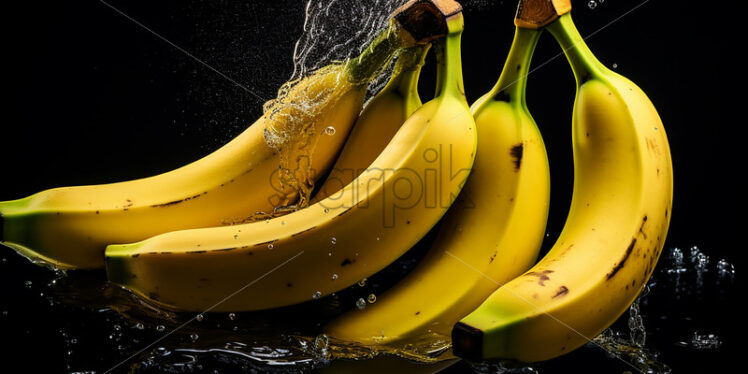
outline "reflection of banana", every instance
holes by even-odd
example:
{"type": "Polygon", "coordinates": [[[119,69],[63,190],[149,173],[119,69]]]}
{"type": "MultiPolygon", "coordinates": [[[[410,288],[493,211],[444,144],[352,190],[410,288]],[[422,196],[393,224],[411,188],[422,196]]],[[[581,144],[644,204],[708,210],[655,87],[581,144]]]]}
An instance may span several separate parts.
{"type": "Polygon", "coordinates": [[[430,44],[402,49],[398,56],[390,79],[382,90],[368,102],[355,124],[333,168],[322,186],[312,200],[312,204],[329,197],[335,198],[340,190],[352,181],[368,167],[384,149],[400,127],[412,113],[422,105],[417,89],[418,77],[430,44]]]}
{"type": "Polygon", "coordinates": [[[456,325],[453,331],[454,352],[461,357],[477,360],[496,357],[535,361],[553,358],[581,346],[613,323],[635,299],[651,275],[662,249],[669,224],[672,199],[672,167],[668,142],[659,116],[646,95],[630,81],[604,67],[593,55],[566,14],[547,26],[565,50],[578,83],[573,122],[573,145],[575,165],[575,178],[572,202],[566,225],[550,252],[529,271],[498,289],[482,305],[456,325]]]}
{"type": "MultiPolygon", "coordinates": [[[[267,104],[265,115],[232,141],[210,155],[179,169],[149,178],[103,185],[57,188],[39,193],[23,199],[0,203],[0,239],[23,254],[33,258],[39,258],[63,268],[77,267],[88,268],[103,266],[103,251],[106,245],[141,240],[154,235],[174,230],[230,224],[246,220],[260,212],[271,214],[276,207],[303,201],[307,179],[312,179],[331,166],[362,106],[368,82],[400,47],[413,41],[395,21],[360,56],[345,63],[331,65],[291,85],[284,86],[278,99],[267,104]],[[325,134],[328,125],[336,129],[333,135],[325,134]]],[[[405,7],[402,14],[408,15],[405,7]]]]}
{"type": "MultiPolygon", "coordinates": [[[[304,209],[265,221],[239,225],[178,231],[162,234],[138,243],[108,246],[106,251],[108,276],[112,282],[126,287],[167,308],[196,311],[225,311],[265,309],[302,302],[343,289],[387,266],[420,240],[440,219],[462,187],[472,166],[476,144],[475,123],[464,98],[459,43],[448,42],[447,57],[439,67],[444,78],[438,96],[412,114],[369,168],[345,187],[336,199],[325,199],[304,209]]],[[[447,15],[455,18],[449,23],[450,41],[462,25],[461,13],[441,15],[432,22],[444,25],[447,15]]],[[[414,2],[416,7],[426,8],[422,16],[436,16],[432,1],[414,2]]]]}
{"type": "Polygon", "coordinates": [[[518,28],[510,53],[497,85],[472,106],[479,135],[478,154],[465,187],[447,214],[432,247],[419,265],[393,288],[378,296],[376,302],[362,310],[352,310],[326,326],[327,333],[334,338],[360,343],[406,346],[430,333],[448,336],[453,325],[477,306],[498,287],[496,282],[506,282],[528,269],[536,261],[543,236],[548,211],[550,178],[548,162],[542,138],[525,104],[525,78],[540,31],[518,28]]]}

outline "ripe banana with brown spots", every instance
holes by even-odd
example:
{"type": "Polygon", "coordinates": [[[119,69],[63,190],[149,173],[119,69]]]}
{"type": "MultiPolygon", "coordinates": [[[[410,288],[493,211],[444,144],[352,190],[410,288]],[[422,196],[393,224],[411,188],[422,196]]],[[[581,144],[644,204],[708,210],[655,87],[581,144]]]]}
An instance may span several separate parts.
{"type": "Polygon", "coordinates": [[[548,161],[542,137],[526,105],[525,96],[526,79],[532,55],[540,34],[538,30],[517,28],[513,43],[499,80],[493,89],[471,106],[478,132],[478,153],[466,186],[448,212],[428,253],[408,275],[394,286],[378,296],[376,302],[362,310],[354,309],[334,320],[324,328],[332,338],[368,345],[382,345],[397,349],[404,349],[426,339],[448,339],[452,326],[484,301],[501,283],[511,280],[531,267],[537,259],[545,229],[550,197],[550,178],[548,161]]]}
{"type": "Polygon", "coordinates": [[[328,66],[298,81],[290,82],[280,90],[278,99],[266,103],[264,115],[233,140],[214,152],[186,166],[152,177],[110,184],[54,188],[17,200],[0,202],[0,241],[32,259],[61,268],[95,268],[104,266],[104,249],[108,244],[134,242],[168,231],[235,224],[275,215],[305,205],[315,179],[332,166],[363,104],[368,84],[398,50],[443,34],[443,30],[432,30],[410,19],[420,16],[418,6],[401,8],[386,29],[358,57],[328,66]],[[330,125],[335,131],[325,131],[330,125]]]}
{"type": "Polygon", "coordinates": [[[502,286],[475,310],[456,324],[452,332],[454,354],[475,361],[491,358],[506,358],[529,362],[549,359],[571,351],[589,341],[613,323],[637,297],[652,273],[662,250],[670,222],[673,191],[673,171],[668,141],[660,118],[654,106],[642,90],[626,78],[608,69],[595,58],[576,29],[568,12],[546,26],[564,49],[577,81],[577,93],[573,115],[574,184],[572,202],[564,229],[549,252],[529,271],[502,286]]]}
{"type": "Polygon", "coordinates": [[[300,210],[264,221],[238,225],[177,231],[159,235],[137,243],[107,246],[106,262],[109,279],[165,308],[190,311],[243,311],[273,308],[312,300],[348,287],[389,265],[424,237],[443,216],[464,185],[473,163],[477,144],[475,124],[464,95],[459,35],[463,26],[461,8],[446,13],[441,6],[457,4],[450,0],[413,1],[422,10],[420,14],[447,31],[445,52],[437,67],[441,78],[437,96],[415,111],[399,128],[392,139],[367,169],[336,194],[300,210]]]}

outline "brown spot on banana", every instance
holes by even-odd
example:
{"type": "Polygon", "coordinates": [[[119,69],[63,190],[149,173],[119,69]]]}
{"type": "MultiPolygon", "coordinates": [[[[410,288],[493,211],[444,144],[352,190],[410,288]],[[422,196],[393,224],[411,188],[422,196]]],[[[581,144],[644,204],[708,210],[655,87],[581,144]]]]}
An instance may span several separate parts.
{"type": "Polygon", "coordinates": [[[155,204],[151,206],[155,208],[164,207],[175,205],[183,202],[186,199],[181,199],[179,200],[175,200],[170,202],[159,204],[155,204]]]}
{"type": "Polygon", "coordinates": [[[274,243],[278,241],[277,239],[268,241],[265,242],[257,243],[253,245],[254,247],[263,246],[267,246],[274,243]]]}
{"type": "Polygon", "coordinates": [[[552,298],[556,298],[568,294],[569,291],[567,287],[562,285],[559,288],[552,298]]]}
{"type": "Polygon", "coordinates": [[[534,276],[538,277],[538,284],[541,286],[545,286],[544,282],[550,280],[550,279],[547,274],[550,274],[554,272],[553,270],[545,270],[541,272],[530,272],[525,274],[525,276],[534,276]]]}
{"type": "Polygon", "coordinates": [[[637,240],[636,238],[633,238],[631,242],[627,248],[625,253],[623,257],[613,268],[610,273],[607,274],[606,280],[610,280],[616,275],[618,271],[624,267],[627,260],[631,254],[633,250],[637,240]]]}
{"type": "Polygon", "coordinates": [[[337,215],[336,216],[335,218],[341,217],[343,215],[350,212],[355,207],[350,207],[348,208],[342,212],[337,215]]]}
{"type": "Polygon", "coordinates": [[[515,171],[516,172],[520,170],[522,158],[523,156],[523,147],[524,147],[523,143],[521,143],[514,145],[510,150],[510,154],[513,158],[514,159],[515,171]]]}
{"type": "Polygon", "coordinates": [[[235,250],[238,248],[236,247],[232,247],[230,248],[225,248],[213,250],[210,252],[226,252],[230,251],[235,250]]]}
{"type": "Polygon", "coordinates": [[[644,229],[644,226],[647,221],[648,218],[647,215],[644,215],[642,221],[641,225],[639,229],[639,233],[643,236],[644,240],[645,238],[646,240],[647,236],[643,229],[644,229]]]}
{"type": "Polygon", "coordinates": [[[315,226],[308,229],[292,234],[291,237],[294,237],[315,229],[316,229],[316,226],[315,226]]]}

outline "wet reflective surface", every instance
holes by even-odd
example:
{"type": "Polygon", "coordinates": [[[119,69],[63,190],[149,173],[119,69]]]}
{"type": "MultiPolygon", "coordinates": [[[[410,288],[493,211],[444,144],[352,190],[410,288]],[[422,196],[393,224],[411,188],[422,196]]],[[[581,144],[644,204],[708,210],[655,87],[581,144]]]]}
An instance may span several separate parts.
{"type": "MultiPolygon", "coordinates": [[[[297,306],[262,312],[186,314],[159,310],[121,288],[108,284],[101,271],[59,271],[35,265],[3,246],[1,260],[4,296],[0,309],[4,337],[22,349],[9,356],[35,360],[44,352],[43,364],[61,372],[79,373],[128,372],[140,373],[173,372],[185,373],[228,372],[313,373],[352,359],[366,363],[379,356],[393,355],[420,362],[438,362],[452,359],[448,337],[427,336],[403,346],[382,348],[363,347],[341,343],[320,333],[320,327],[332,317],[357,306],[357,302],[386,289],[415,265],[423,251],[415,251],[380,273],[337,294],[297,306]]],[[[670,373],[680,366],[681,356],[721,357],[739,344],[722,319],[729,317],[727,309],[736,295],[736,280],[742,272],[726,259],[712,260],[706,251],[694,247],[687,250],[672,247],[664,254],[659,267],[640,297],[615,325],[582,348],[561,358],[529,366],[509,362],[457,363],[443,372],[508,373],[535,373],[554,372],[572,361],[644,373],[670,373]],[[708,308],[693,308],[700,303],[708,308]]],[[[717,369],[720,361],[709,365],[717,369]]]]}

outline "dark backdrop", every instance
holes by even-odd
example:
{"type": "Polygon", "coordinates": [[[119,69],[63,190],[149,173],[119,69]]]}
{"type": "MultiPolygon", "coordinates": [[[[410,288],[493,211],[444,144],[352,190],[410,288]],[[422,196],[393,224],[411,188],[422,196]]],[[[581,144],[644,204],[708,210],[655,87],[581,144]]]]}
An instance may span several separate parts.
{"type": "MultiPolygon", "coordinates": [[[[262,100],[274,97],[276,89],[292,74],[292,48],[302,29],[304,1],[112,1],[111,5],[253,91],[249,94],[98,0],[17,2],[4,5],[2,33],[5,93],[2,100],[0,200],[13,199],[56,186],[111,182],[156,174],[198,159],[231,139],[260,115],[262,100]]],[[[745,183],[740,176],[744,170],[741,106],[733,97],[744,98],[738,82],[744,68],[738,65],[735,37],[731,18],[719,12],[661,0],[650,0],[624,17],[620,17],[642,2],[607,0],[591,10],[585,1],[573,1],[575,21],[583,36],[596,32],[587,42],[600,60],[636,82],[650,97],[659,111],[670,139],[675,170],[675,196],[672,222],[666,248],[698,246],[715,260],[725,257],[735,264],[739,278],[744,268],[742,239],[745,183]]],[[[540,42],[532,65],[545,64],[530,76],[527,101],[545,137],[552,168],[552,208],[548,230],[552,238],[563,226],[572,186],[570,120],[575,81],[559,48],[548,34],[540,42]]],[[[463,58],[466,93],[471,102],[488,90],[497,79],[512,38],[515,1],[465,1],[466,24],[463,42],[463,58]]],[[[424,74],[423,91],[427,98],[434,84],[424,74]]],[[[433,74],[432,65],[424,71],[433,74]]]]}

